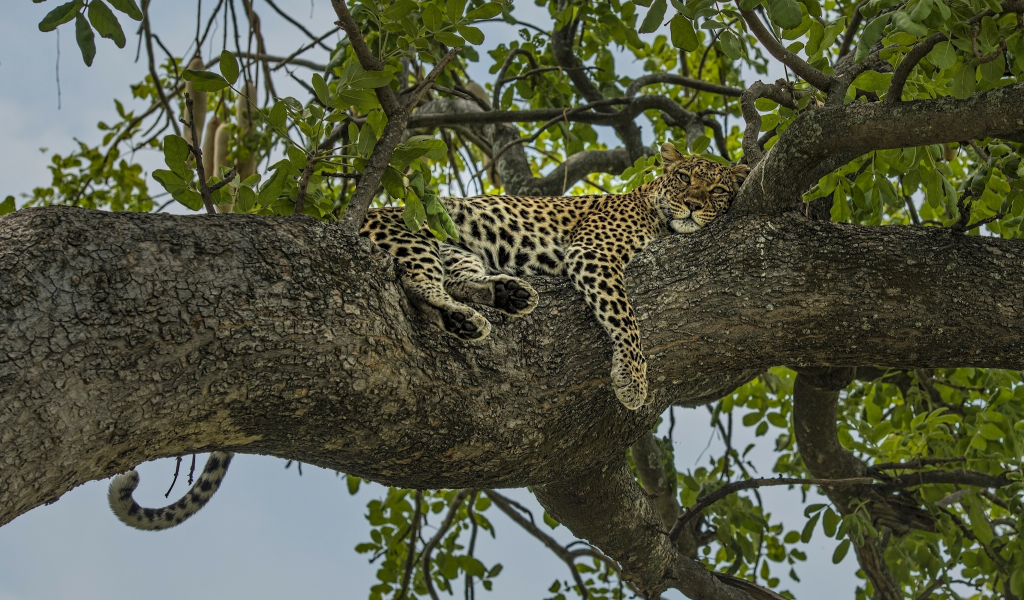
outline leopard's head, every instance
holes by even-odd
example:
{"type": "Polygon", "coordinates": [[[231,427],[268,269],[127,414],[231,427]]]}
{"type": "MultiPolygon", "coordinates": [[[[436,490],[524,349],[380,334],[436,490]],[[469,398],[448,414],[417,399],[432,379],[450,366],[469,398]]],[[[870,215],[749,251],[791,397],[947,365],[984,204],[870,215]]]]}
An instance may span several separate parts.
{"type": "Polygon", "coordinates": [[[725,213],[750,170],[746,164],[729,168],[704,158],[682,155],[672,143],[666,142],[661,146],[664,174],[655,181],[659,183],[653,186],[655,206],[662,220],[673,233],[691,233],[704,227],[721,214],[725,213]]]}

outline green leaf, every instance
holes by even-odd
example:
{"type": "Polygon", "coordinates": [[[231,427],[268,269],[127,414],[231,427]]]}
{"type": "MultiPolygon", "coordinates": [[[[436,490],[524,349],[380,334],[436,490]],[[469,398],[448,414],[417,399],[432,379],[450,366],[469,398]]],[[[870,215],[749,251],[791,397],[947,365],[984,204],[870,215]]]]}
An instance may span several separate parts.
{"type": "Polygon", "coordinates": [[[220,59],[220,69],[221,73],[228,84],[234,84],[238,78],[240,70],[236,57],[229,50],[223,50],[220,59]]]}
{"type": "Polygon", "coordinates": [[[941,69],[947,69],[955,65],[957,56],[955,47],[948,41],[937,44],[929,53],[927,57],[932,64],[941,69]]]}
{"type": "Polygon", "coordinates": [[[73,0],[55,8],[48,13],[38,25],[39,30],[43,32],[53,31],[57,26],[69,22],[76,17],[77,11],[81,4],[81,0],[73,0]]]}
{"type": "Polygon", "coordinates": [[[446,13],[452,23],[456,23],[461,20],[466,4],[466,0],[447,0],[446,5],[446,13]]]}
{"type": "Polygon", "coordinates": [[[109,0],[110,4],[117,10],[129,16],[132,20],[139,21],[143,20],[143,14],[134,0],[109,0]]]}
{"type": "Polygon", "coordinates": [[[483,33],[479,28],[471,26],[459,25],[456,28],[461,36],[467,41],[475,45],[483,44],[485,37],[483,33]]]}
{"type": "Polygon", "coordinates": [[[639,29],[639,33],[651,33],[655,31],[662,25],[667,8],[667,0],[655,0],[644,19],[639,29]]]}
{"type": "Polygon", "coordinates": [[[81,51],[84,62],[87,66],[91,66],[95,56],[96,51],[94,33],[83,13],[79,12],[75,16],[76,28],[76,39],[81,51]]]}
{"type": "Polygon", "coordinates": [[[381,182],[388,194],[397,199],[404,198],[405,194],[405,188],[402,174],[393,167],[389,165],[381,176],[381,182]]]}
{"type": "Polygon", "coordinates": [[[441,28],[443,23],[443,16],[435,4],[430,4],[423,10],[422,17],[423,22],[429,31],[435,31],[441,28]]]}
{"type": "Polygon", "coordinates": [[[919,23],[929,16],[932,10],[932,0],[919,0],[910,13],[910,17],[914,22],[919,23]]]}
{"type": "Polygon", "coordinates": [[[867,91],[882,92],[888,89],[888,86],[892,77],[892,73],[881,73],[869,70],[864,72],[855,79],[853,85],[860,89],[867,91]]]}
{"type": "Polygon", "coordinates": [[[389,67],[384,71],[366,71],[359,68],[348,82],[347,88],[355,90],[378,88],[386,86],[393,80],[394,69],[389,67]]]}
{"type": "Polygon", "coordinates": [[[1004,57],[1001,53],[994,60],[981,64],[978,69],[983,79],[988,82],[993,83],[998,82],[1004,74],[1006,65],[1004,57]]]}
{"type": "Polygon", "coordinates": [[[423,205],[419,198],[414,194],[408,194],[406,198],[405,208],[403,212],[403,218],[410,231],[417,232],[421,229],[426,219],[426,213],[423,205]]]}
{"type": "Polygon", "coordinates": [[[719,42],[723,51],[729,59],[736,60],[742,56],[742,48],[740,40],[733,32],[726,30],[719,37],[719,42]]]}
{"type": "Polygon", "coordinates": [[[896,11],[892,16],[892,21],[895,27],[898,29],[919,37],[927,35],[928,31],[924,25],[914,22],[909,13],[904,10],[896,11]]]}
{"type": "Polygon", "coordinates": [[[8,214],[13,212],[16,210],[15,197],[11,195],[8,195],[3,202],[0,202],[0,215],[8,214]]]}
{"type": "Polygon", "coordinates": [[[975,68],[974,64],[962,63],[955,68],[951,82],[953,96],[958,99],[965,99],[973,94],[977,87],[975,68]]]}
{"type": "Polygon", "coordinates": [[[808,520],[803,529],[801,535],[801,541],[804,543],[808,543],[812,537],[814,529],[822,513],[817,513],[808,520]]]}
{"type": "Polygon", "coordinates": [[[710,139],[704,135],[700,135],[695,138],[691,146],[691,151],[695,154],[701,154],[706,150],[710,143],[710,139]]]}
{"type": "Polygon", "coordinates": [[[214,92],[219,91],[229,86],[228,82],[220,75],[209,71],[200,70],[182,69],[182,76],[184,80],[193,82],[196,91],[205,92],[214,92]]]}
{"type": "Polygon", "coordinates": [[[670,20],[670,29],[672,44],[677,48],[690,52],[694,51],[699,47],[700,43],[693,26],[692,22],[684,16],[678,14],[670,20]]]}
{"type": "Polygon", "coordinates": [[[488,19],[495,17],[501,13],[503,9],[501,3],[497,2],[489,2],[469,12],[466,16],[467,19],[472,21],[488,19]]]}
{"type": "Polygon", "coordinates": [[[984,513],[979,507],[976,502],[970,502],[968,513],[970,517],[970,530],[977,536],[978,540],[987,545],[991,544],[994,534],[990,525],[984,513]]]}
{"type": "Polygon", "coordinates": [[[555,519],[545,510],[543,516],[544,522],[552,529],[556,529],[561,524],[555,519]]]}
{"type": "Polygon", "coordinates": [[[772,22],[784,29],[794,29],[801,25],[803,18],[803,14],[800,8],[800,4],[795,0],[768,0],[768,11],[772,22]]]}
{"type": "Polygon", "coordinates": [[[327,84],[323,76],[318,73],[314,73],[312,77],[312,84],[317,98],[324,106],[328,106],[331,99],[327,84]]]}
{"type": "Polygon", "coordinates": [[[276,102],[269,115],[269,121],[272,127],[281,130],[283,130],[286,125],[287,110],[284,102],[281,101],[276,102]]]}
{"type": "Polygon", "coordinates": [[[238,188],[238,195],[232,211],[238,213],[248,213],[253,209],[256,203],[256,195],[251,188],[242,186],[238,188]]]}
{"type": "Polygon", "coordinates": [[[124,48],[126,41],[125,35],[116,17],[109,7],[101,0],[92,0],[89,5],[88,14],[89,20],[95,30],[99,33],[101,37],[112,40],[118,48],[124,48]]]}
{"type": "Polygon", "coordinates": [[[856,62],[861,62],[870,54],[872,47],[881,39],[883,32],[889,21],[889,14],[874,18],[864,29],[858,42],[856,52],[854,57],[856,62]]]}
{"type": "Polygon", "coordinates": [[[833,564],[839,564],[845,557],[849,549],[850,545],[850,540],[845,538],[839,545],[834,552],[832,559],[833,564]]]}
{"type": "Polygon", "coordinates": [[[256,201],[260,206],[267,207],[274,203],[283,192],[287,179],[287,168],[279,165],[274,171],[270,178],[264,184],[258,193],[256,201]]]}
{"type": "Polygon", "coordinates": [[[446,31],[440,31],[433,34],[436,40],[450,47],[459,47],[464,46],[465,40],[456,34],[446,31]]]}
{"type": "Polygon", "coordinates": [[[182,137],[172,134],[164,137],[163,144],[164,160],[166,165],[175,173],[182,177],[186,177],[191,173],[191,169],[187,165],[187,160],[190,151],[187,143],[182,137]]]}
{"type": "Polygon", "coordinates": [[[998,441],[1004,437],[1004,433],[998,426],[993,423],[983,423],[979,430],[980,435],[987,440],[998,441]]]}
{"type": "Polygon", "coordinates": [[[823,527],[824,531],[828,537],[834,537],[841,519],[838,515],[829,508],[825,510],[823,520],[823,527]]]}

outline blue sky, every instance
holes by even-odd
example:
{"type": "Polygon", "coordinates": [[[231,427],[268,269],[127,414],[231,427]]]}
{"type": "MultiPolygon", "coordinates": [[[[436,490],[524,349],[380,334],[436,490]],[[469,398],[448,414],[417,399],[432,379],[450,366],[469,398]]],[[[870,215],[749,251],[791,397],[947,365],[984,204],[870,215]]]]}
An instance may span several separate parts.
{"type": "MultiPolygon", "coordinates": [[[[178,529],[161,532],[139,532],[119,524],[106,505],[106,481],[92,481],[66,494],[54,505],[37,508],[0,529],[0,600],[178,599],[184,596],[257,599],[366,598],[376,568],[353,551],[356,544],[369,539],[365,503],[383,493],[379,486],[366,486],[353,498],[336,474],[307,466],[302,477],[275,457],[237,456],[221,490],[199,514],[178,529]]],[[[68,27],[62,28],[59,61],[61,109],[57,110],[57,35],[40,33],[35,25],[56,3],[6,0],[0,25],[0,114],[4,115],[4,143],[0,145],[0,198],[49,183],[48,155],[38,148],[65,153],[74,147],[74,137],[93,144],[101,137],[95,123],[116,118],[112,97],[129,98],[128,85],[145,77],[144,62],[134,63],[134,39],[129,34],[129,47],[119,51],[109,40],[99,40],[94,67],[85,68],[68,27]]],[[[492,593],[480,598],[507,599],[545,598],[552,580],[567,578],[566,566],[495,510],[491,516],[499,535],[495,541],[483,535],[478,546],[486,563],[501,562],[505,567],[492,593]]],[[[819,533],[805,549],[810,560],[797,568],[803,583],[783,582],[799,598],[853,598],[856,565],[851,552],[840,566],[830,564],[834,544],[819,533]]],[[[712,453],[723,447],[711,430],[706,409],[678,409],[676,458],[680,469],[692,468],[707,445],[712,453]]],[[[193,33],[195,15],[178,15],[173,8],[195,3],[154,0],[152,17],[164,42],[176,52],[186,47],[193,33]]],[[[142,465],[138,499],[143,505],[160,506],[175,466],[170,459],[142,465]]],[[[328,0],[277,0],[279,4],[316,33],[330,29],[333,18],[328,0]]],[[[269,7],[257,0],[271,54],[288,53],[304,36],[271,14],[269,7]]],[[[803,524],[799,492],[770,487],[761,492],[770,510],[794,528],[803,524]]],[[[548,23],[546,12],[520,0],[518,8],[540,27],[548,23]]],[[[766,452],[758,463],[761,474],[770,474],[772,440],[754,439],[766,452]]],[[[509,34],[498,27],[485,26],[488,48],[509,34]]],[[[279,92],[303,97],[297,86],[286,78],[278,78],[279,92]]],[[[526,489],[507,492],[541,513],[526,489]]],[[[152,154],[141,157],[148,169],[158,166],[161,158],[152,154]]],[[[486,67],[471,71],[478,80],[487,81],[486,67]]],[[[572,539],[563,527],[552,533],[566,542],[572,539]]],[[[324,61],[324,54],[310,51],[309,58],[324,61]]]]}

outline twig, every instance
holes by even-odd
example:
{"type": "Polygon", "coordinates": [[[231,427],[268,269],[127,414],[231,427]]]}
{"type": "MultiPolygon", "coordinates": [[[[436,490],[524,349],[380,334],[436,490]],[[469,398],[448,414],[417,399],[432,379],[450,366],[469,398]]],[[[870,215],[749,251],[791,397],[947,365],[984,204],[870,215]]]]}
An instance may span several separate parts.
{"type": "Polygon", "coordinates": [[[229,184],[233,180],[237,174],[237,169],[233,167],[228,173],[226,173],[223,180],[209,187],[210,192],[215,192],[229,184]]]}
{"type": "MultiPolygon", "coordinates": [[[[160,101],[168,116],[173,113],[168,99],[165,93],[158,73],[155,66],[151,31],[149,17],[149,4],[144,2],[143,28],[148,58],[148,68],[160,101]]],[[[176,135],[182,135],[176,123],[171,119],[173,128],[176,135]]]]}
{"type": "Polygon", "coordinates": [[[281,9],[271,0],[265,0],[269,6],[283,18],[307,35],[311,39],[325,50],[330,52],[334,50],[321,42],[322,38],[318,38],[301,24],[281,9]]]}
{"type": "Polygon", "coordinates": [[[927,55],[936,45],[948,39],[944,33],[936,33],[915,45],[896,68],[887,90],[884,102],[892,103],[901,101],[903,89],[910,74],[923,57],[927,55]]]}
{"type": "Polygon", "coordinates": [[[670,73],[655,73],[634,79],[628,86],[625,95],[627,97],[633,97],[643,86],[659,83],[672,84],[729,97],[740,97],[744,90],[739,88],[711,83],[670,73]]]}
{"type": "Polygon", "coordinates": [[[509,52],[498,71],[492,97],[492,107],[496,108],[500,106],[499,102],[500,98],[501,89],[505,81],[505,74],[515,57],[521,55],[526,57],[530,64],[532,70],[538,69],[538,64],[536,58],[529,52],[520,48],[514,48],[509,52]]]}
{"type": "Polygon", "coordinates": [[[307,156],[307,164],[303,170],[298,184],[296,200],[294,208],[294,215],[301,215],[303,212],[305,199],[309,182],[314,170],[319,155],[315,154],[307,156]]]}
{"type": "Polygon", "coordinates": [[[1000,38],[998,47],[992,52],[984,56],[977,44],[977,37],[980,32],[980,23],[975,22],[971,30],[971,36],[972,48],[976,58],[982,64],[990,62],[994,60],[1002,54],[1006,49],[1006,45],[1005,38],[1000,38]]]}
{"type": "Polygon", "coordinates": [[[357,173],[334,172],[322,171],[320,173],[321,176],[328,177],[359,180],[361,174],[357,173]]]}
{"type": "Polygon", "coordinates": [[[430,559],[432,551],[441,540],[450,527],[457,513],[460,506],[464,500],[470,493],[470,489],[463,489],[458,492],[452,500],[449,506],[449,510],[444,520],[433,537],[425,544],[422,554],[422,562],[423,578],[429,594],[433,600],[439,600],[436,592],[434,588],[430,568],[430,559]]]}
{"type": "Polygon", "coordinates": [[[849,51],[856,33],[863,18],[859,10],[870,0],[860,0],[853,8],[851,17],[843,36],[839,53],[839,57],[846,55],[849,51]]]}
{"type": "Polygon", "coordinates": [[[751,31],[769,53],[785,65],[792,69],[795,73],[816,88],[824,92],[828,92],[833,82],[834,78],[820,71],[783,46],[766,28],[756,13],[741,8],[740,12],[751,31]]]}
{"type": "Polygon", "coordinates": [[[915,469],[919,469],[925,466],[962,462],[966,461],[966,457],[960,456],[958,457],[937,457],[931,458],[923,457],[904,462],[897,462],[881,463],[869,466],[869,473],[876,474],[888,470],[915,469]]]}
{"type": "Polygon", "coordinates": [[[178,456],[176,459],[176,464],[172,482],[168,490],[165,494],[165,498],[168,498],[175,484],[179,474],[179,470],[182,462],[182,457],[178,456]]]}
{"type": "Polygon", "coordinates": [[[195,126],[195,121],[193,111],[194,102],[186,91],[185,96],[185,100],[188,118],[188,123],[181,122],[191,130],[191,137],[192,143],[187,145],[189,149],[195,158],[199,182],[200,193],[202,197],[204,205],[208,214],[216,214],[216,210],[214,207],[211,196],[211,188],[207,186],[205,172],[202,160],[202,151],[199,144],[195,142],[200,139],[195,126]]]}
{"type": "Polygon", "coordinates": [[[417,538],[419,534],[419,528],[421,517],[422,491],[416,490],[414,499],[415,505],[413,521],[410,527],[406,562],[399,593],[395,600],[402,600],[407,592],[415,562],[415,546],[417,538]]]}
{"type": "MultiPolygon", "coordinates": [[[[336,26],[312,42],[306,45],[301,47],[291,54],[280,61],[272,70],[275,71],[283,67],[284,64],[291,62],[299,55],[305,52],[327,37],[339,31],[340,27],[336,26]]],[[[320,71],[326,71],[326,64],[322,70],[320,71]]]]}
{"type": "Polygon", "coordinates": [[[513,508],[511,500],[490,489],[484,491],[496,506],[518,524],[539,540],[565,562],[569,567],[583,600],[588,599],[588,592],[574,561],[574,554],[561,545],[553,538],[542,531],[531,521],[529,521],[513,508]]]}

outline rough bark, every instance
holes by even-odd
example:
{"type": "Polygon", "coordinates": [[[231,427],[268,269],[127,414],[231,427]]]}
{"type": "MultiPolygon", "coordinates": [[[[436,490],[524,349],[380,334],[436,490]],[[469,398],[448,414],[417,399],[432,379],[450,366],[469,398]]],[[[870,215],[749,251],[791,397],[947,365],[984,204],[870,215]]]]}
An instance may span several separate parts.
{"type": "Polygon", "coordinates": [[[655,244],[627,270],[627,285],[642,322],[655,404],[635,413],[616,403],[609,382],[610,349],[603,333],[567,281],[535,278],[542,303],[532,316],[516,320],[488,312],[496,327],[490,339],[476,346],[460,343],[419,322],[403,296],[390,258],[367,242],[310,219],[222,215],[207,217],[105,213],[65,208],[23,210],[0,219],[0,408],[0,524],[88,480],[102,478],[146,460],[212,449],[268,454],[333,468],[387,484],[411,487],[523,486],[544,484],[621,459],[622,451],[651,427],[666,406],[713,400],[768,366],[876,363],[908,368],[954,366],[1023,367],[1024,243],[909,227],[870,228],[811,222],[795,215],[730,219],[697,235],[669,238],[655,244]]]}

